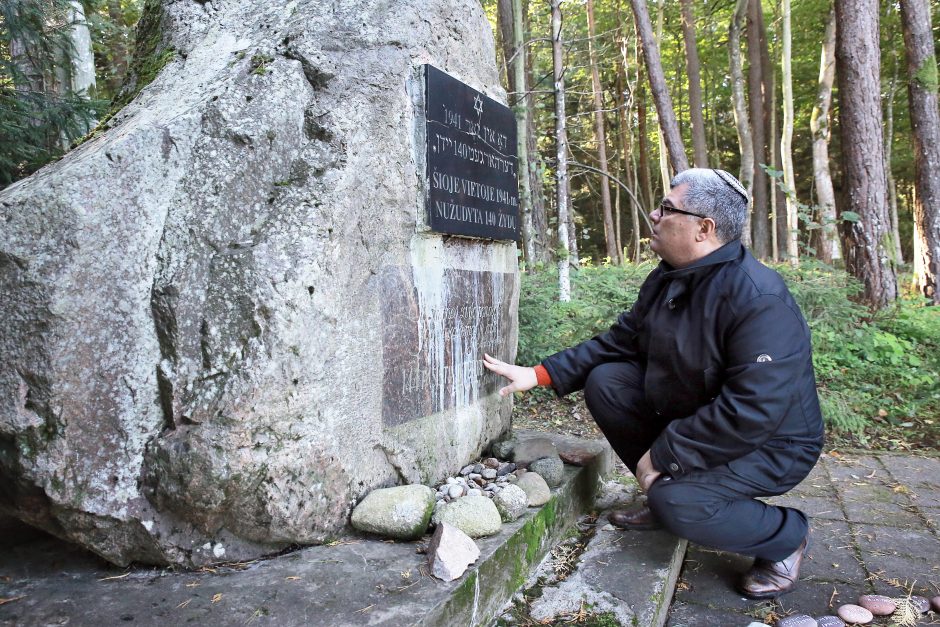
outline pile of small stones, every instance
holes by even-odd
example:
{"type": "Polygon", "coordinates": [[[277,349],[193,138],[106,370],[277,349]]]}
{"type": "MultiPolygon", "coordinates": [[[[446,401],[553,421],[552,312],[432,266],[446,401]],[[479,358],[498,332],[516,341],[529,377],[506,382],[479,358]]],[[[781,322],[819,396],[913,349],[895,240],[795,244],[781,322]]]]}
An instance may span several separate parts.
{"type": "Polygon", "coordinates": [[[504,461],[491,457],[474,464],[470,464],[462,468],[456,477],[448,477],[445,482],[436,488],[436,496],[437,506],[451,502],[464,496],[485,496],[492,498],[497,494],[507,485],[515,482],[518,476],[526,472],[525,469],[520,468],[514,463],[504,461]]]}
{"type": "Polygon", "coordinates": [[[838,616],[826,616],[815,618],[805,615],[793,615],[777,620],[776,627],[843,627],[847,624],[852,625],[864,625],[872,622],[875,616],[890,616],[898,611],[902,611],[902,606],[908,606],[912,612],[919,614],[925,613],[932,609],[936,612],[940,612],[940,595],[928,601],[925,597],[916,596],[900,599],[895,599],[881,595],[862,595],[858,600],[858,604],[846,604],[839,607],[837,611],[838,616]]]}

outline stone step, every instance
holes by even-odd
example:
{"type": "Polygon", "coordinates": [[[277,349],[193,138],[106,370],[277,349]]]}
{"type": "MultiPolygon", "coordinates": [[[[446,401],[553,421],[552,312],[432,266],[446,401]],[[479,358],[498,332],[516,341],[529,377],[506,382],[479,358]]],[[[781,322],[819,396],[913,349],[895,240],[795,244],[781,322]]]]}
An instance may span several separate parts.
{"type": "MultiPolygon", "coordinates": [[[[585,468],[566,466],[564,481],[544,507],[532,509],[493,537],[477,540],[482,556],[460,579],[447,584],[428,575],[421,542],[393,542],[364,537],[347,538],[328,545],[307,548],[274,558],[192,572],[142,568],[118,569],[83,551],[52,538],[5,547],[0,552],[0,598],[17,600],[0,605],[0,625],[31,625],[62,624],[95,626],[130,622],[142,625],[209,623],[223,625],[403,625],[442,626],[492,624],[550,550],[570,534],[578,518],[593,507],[601,476],[612,466],[608,449],[585,468]]],[[[678,571],[673,562],[679,548],[673,541],[670,559],[667,538],[650,542],[654,535],[629,535],[604,529],[603,519],[579,565],[580,578],[592,595],[607,593],[642,622],[629,624],[661,626],[678,571]]],[[[572,446],[574,441],[557,438],[558,447],[572,446]]]]}
{"type": "Polygon", "coordinates": [[[637,490],[634,483],[623,484],[624,475],[615,475],[615,479],[605,482],[598,497],[599,516],[583,516],[578,525],[581,533],[560,543],[526,582],[525,588],[515,596],[511,607],[504,608],[501,624],[565,624],[573,622],[603,625],[624,625],[648,627],[660,627],[665,623],[688,543],[664,531],[625,531],[608,524],[607,515],[613,507],[634,507],[638,505],[637,490]]]}

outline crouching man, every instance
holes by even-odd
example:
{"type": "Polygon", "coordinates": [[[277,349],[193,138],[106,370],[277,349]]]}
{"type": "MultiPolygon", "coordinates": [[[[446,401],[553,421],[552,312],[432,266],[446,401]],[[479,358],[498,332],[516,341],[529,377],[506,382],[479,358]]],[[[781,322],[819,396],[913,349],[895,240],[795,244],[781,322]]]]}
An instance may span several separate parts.
{"type": "Polygon", "coordinates": [[[806,477],[818,459],[823,441],[823,429],[812,364],[810,332],[799,309],[780,276],[756,260],[740,241],[748,204],[746,192],[734,176],[721,170],[691,169],[677,174],[665,199],[652,213],[651,248],[663,259],[644,281],[635,304],[605,333],[549,357],[535,368],[514,366],[485,355],[485,366],[511,381],[500,394],[529,390],[537,385],[551,385],[560,396],[583,388],[587,406],[611,445],[648,495],[647,506],[635,511],[610,512],[610,523],[626,529],[644,530],[662,527],[700,545],[757,557],[738,585],[741,593],[753,599],[774,598],[794,588],[807,541],[809,521],[798,509],[769,505],[755,498],[784,494],[806,477]]]}

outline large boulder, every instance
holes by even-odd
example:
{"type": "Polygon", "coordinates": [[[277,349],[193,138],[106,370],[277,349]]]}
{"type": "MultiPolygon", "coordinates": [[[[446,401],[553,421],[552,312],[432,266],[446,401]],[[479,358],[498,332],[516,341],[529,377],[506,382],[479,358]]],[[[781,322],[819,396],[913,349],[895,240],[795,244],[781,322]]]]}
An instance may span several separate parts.
{"type": "Polygon", "coordinates": [[[107,123],[109,128],[58,161],[0,193],[0,510],[84,546],[115,563],[200,564],[251,558],[295,544],[321,542],[343,530],[353,503],[375,487],[439,481],[459,462],[474,458],[509,425],[510,400],[495,395],[496,381],[479,366],[483,350],[511,362],[515,354],[517,284],[515,243],[444,237],[426,227],[421,64],[430,63],[493,97],[501,99],[491,30],[477,0],[352,0],[320,2],[225,0],[209,3],[148,0],[138,35],[137,81],[160,70],[140,95],[107,123]]]}

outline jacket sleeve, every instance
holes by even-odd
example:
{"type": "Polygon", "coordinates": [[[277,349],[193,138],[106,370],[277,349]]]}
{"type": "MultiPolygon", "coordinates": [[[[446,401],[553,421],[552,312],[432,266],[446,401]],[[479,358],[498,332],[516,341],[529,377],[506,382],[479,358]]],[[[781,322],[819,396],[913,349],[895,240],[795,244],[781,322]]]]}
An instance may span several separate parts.
{"type": "Polygon", "coordinates": [[[799,402],[797,390],[811,364],[810,333],[800,313],[792,308],[777,295],[765,294],[750,301],[745,309],[736,315],[725,336],[725,367],[719,396],[688,417],[672,421],[651,446],[651,460],[655,468],[676,478],[693,470],[714,467],[748,454],[762,445],[774,434],[790,408],[790,404],[799,402]]]}
{"type": "Polygon", "coordinates": [[[623,312],[609,330],[571,348],[559,352],[543,360],[542,364],[550,375],[553,388],[560,397],[583,388],[588,375],[593,368],[601,363],[639,359],[644,359],[638,346],[637,337],[644,307],[643,303],[648,301],[657,277],[661,272],[657,269],[648,276],[640,290],[636,301],[630,310],[623,312]]]}

